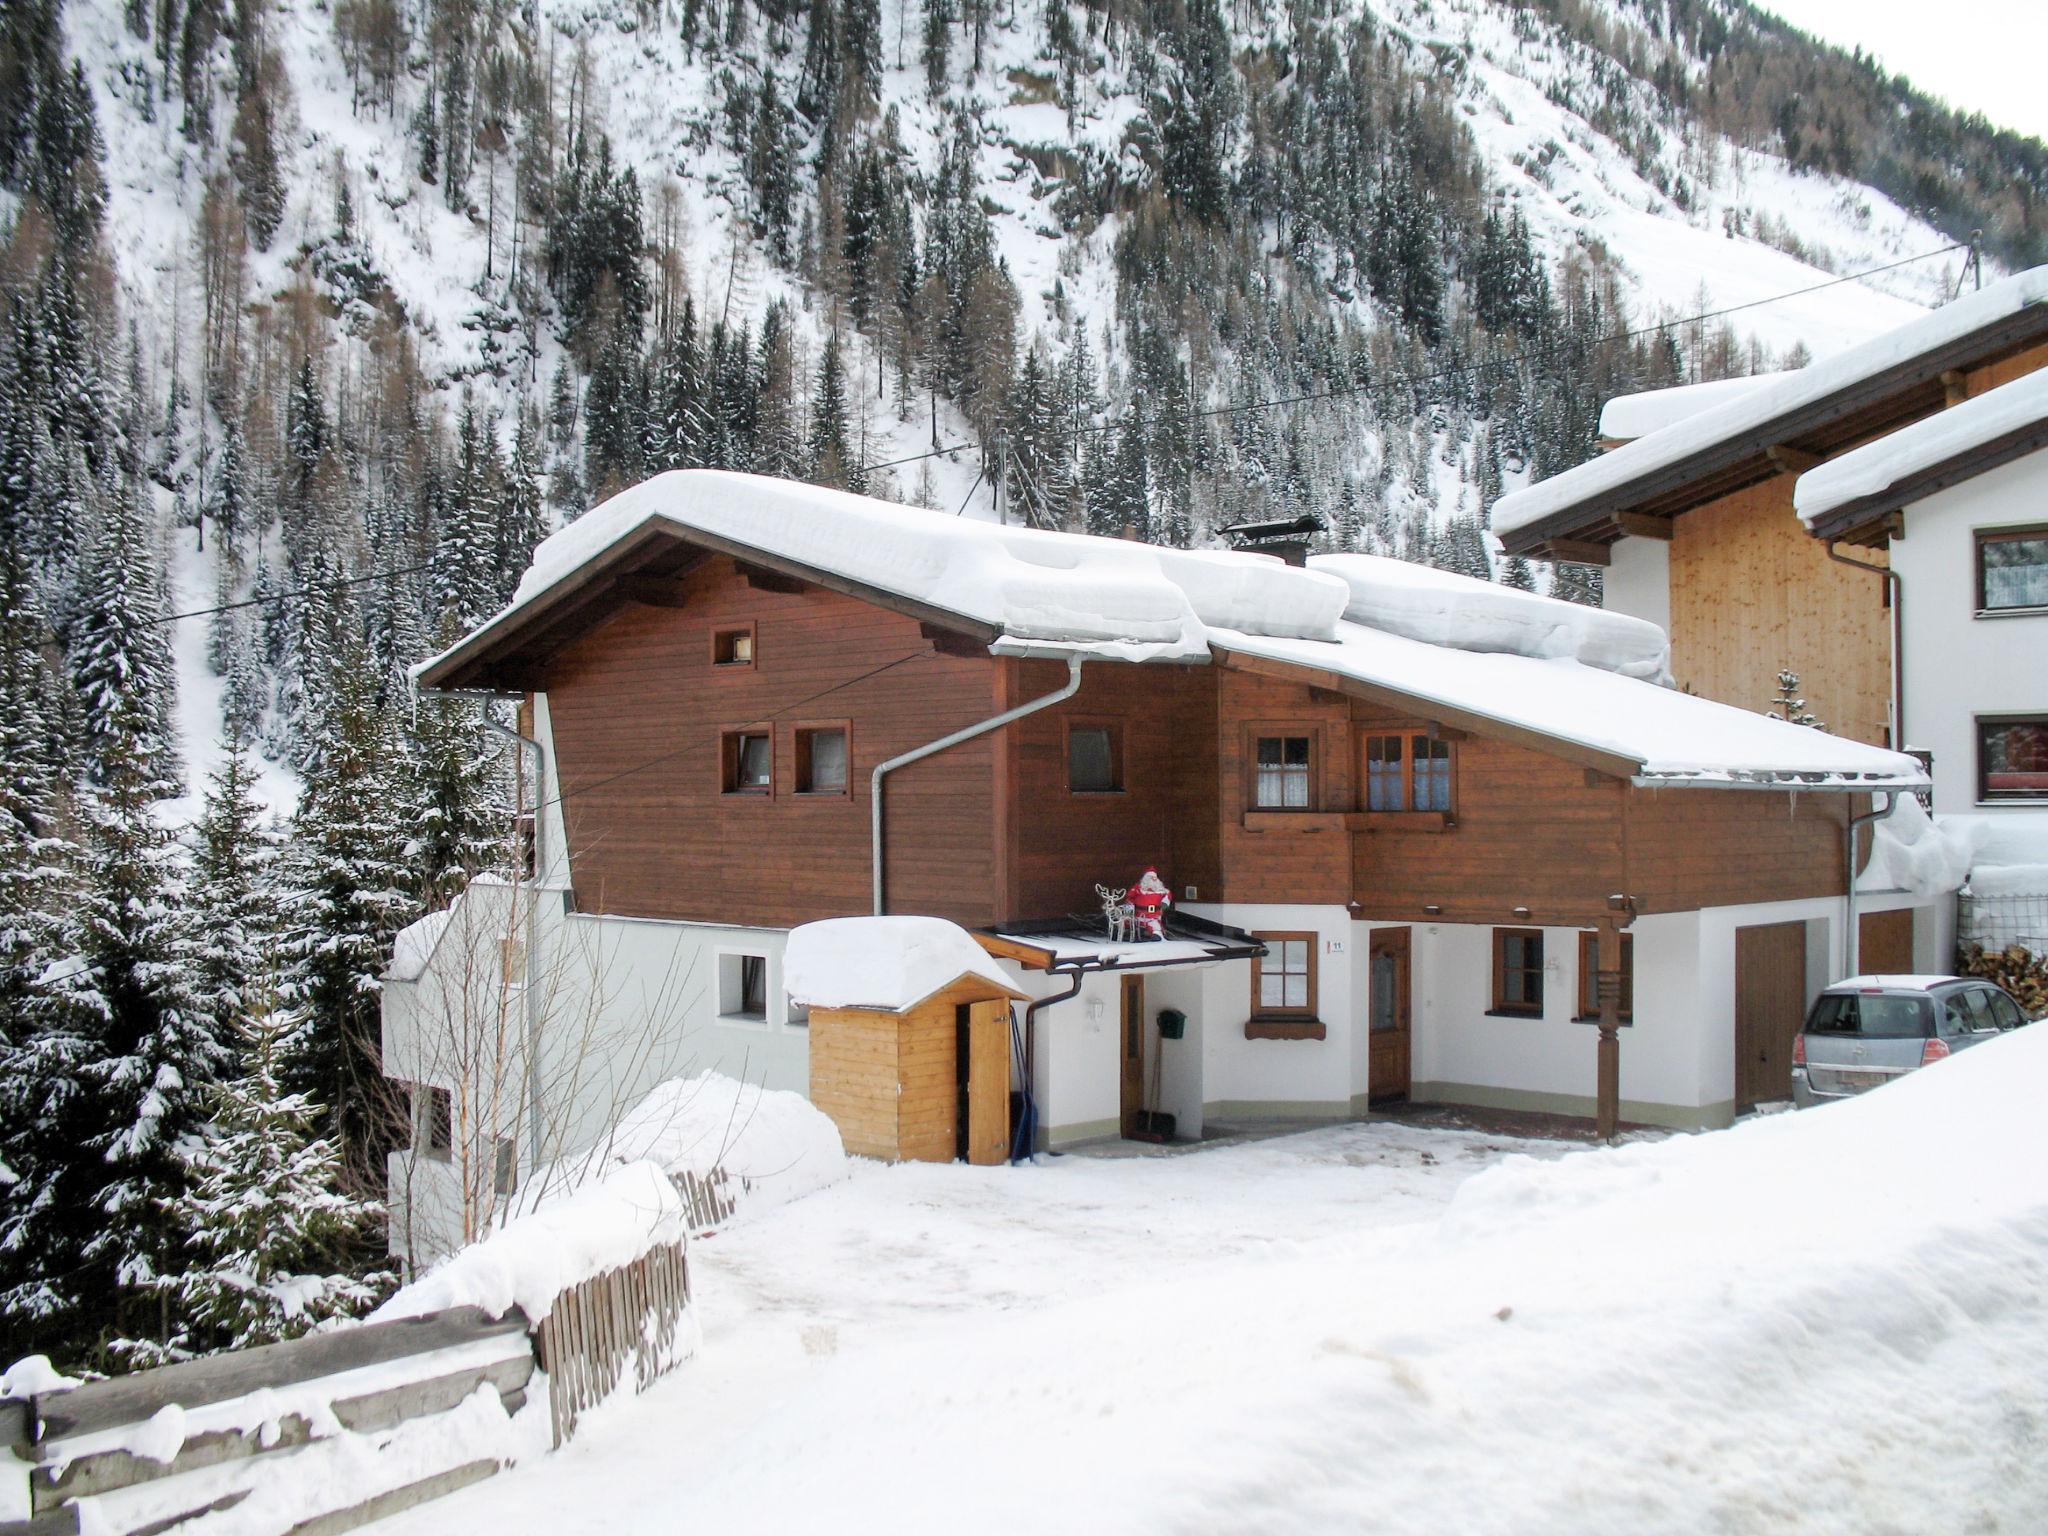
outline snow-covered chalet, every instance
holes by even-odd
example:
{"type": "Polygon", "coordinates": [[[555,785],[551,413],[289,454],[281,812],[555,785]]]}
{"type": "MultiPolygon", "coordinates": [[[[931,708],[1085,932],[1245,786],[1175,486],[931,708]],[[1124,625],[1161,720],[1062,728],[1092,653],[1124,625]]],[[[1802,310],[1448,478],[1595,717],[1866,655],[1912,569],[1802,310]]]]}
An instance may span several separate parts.
{"type": "MultiPolygon", "coordinates": [[[[1656,625],[1383,559],[1195,552],[975,522],[777,480],[684,470],[633,487],[543,543],[512,605],[418,670],[419,687],[517,699],[536,774],[533,878],[474,884],[457,907],[404,934],[385,991],[386,1069],[432,1096],[431,1138],[491,1135],[491,1174],[509,1188],[536,1162],[591,1141],[647,1086],[693,1068],[809,1091],[812,1023],[784,985],[783,948],[793,925],[876,912],[945,918],[972,933],[1016,993],[1009,1072],[1040,1147],[1119,1135],[1161,1110],[1183,1137],[1255,1119],[1342,1120],[1398,1099],[1593,1115],[1604,1053],[1608,1117],[1682,1127],[1712,1126],[1786,1090],[1790,1043],[1810,994],[1837,974],[1854,816],[1876,796],[1927,786],[1914,758],[1690,695],[1669,686],[1667,638],[1656,625]],[[1130,889],[1149,866],[1172,894],[1162,941],[1111,938],[1098,889],[1130,889]]],[[[393,1201],[436,1177],[416,1162],[393,1201]]]]}

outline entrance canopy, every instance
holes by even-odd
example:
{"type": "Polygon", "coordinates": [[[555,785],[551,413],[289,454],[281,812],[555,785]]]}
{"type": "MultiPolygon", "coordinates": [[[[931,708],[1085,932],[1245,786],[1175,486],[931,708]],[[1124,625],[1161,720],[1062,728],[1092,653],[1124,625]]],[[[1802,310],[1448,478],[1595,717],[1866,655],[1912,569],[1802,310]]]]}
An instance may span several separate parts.
{"type": "Polygon", "coordinates": [[[1245,931],[1199,917],[1169,910],[1164,917],[1165,938],[1153,941],[1117,941],[1109,938],[1104,917],[1070,913],[1065,917],[1006,924],[997,929],[975,931],[974,938],[991,954],[1013,961],[1028,970],[1071,969],[1084,965],[1089,969],[1133,971],[1251,958],[1265,954],[1264,944],[1245,931]]]}

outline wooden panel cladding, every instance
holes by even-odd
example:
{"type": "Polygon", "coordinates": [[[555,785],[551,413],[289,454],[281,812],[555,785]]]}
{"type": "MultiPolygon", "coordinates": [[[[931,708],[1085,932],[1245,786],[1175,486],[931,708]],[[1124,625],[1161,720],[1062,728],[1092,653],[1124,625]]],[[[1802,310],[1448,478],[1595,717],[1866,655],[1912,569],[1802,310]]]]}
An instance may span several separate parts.
{"type": "Polygon", "coordinates": [[[907,1012],[813,1008],[811,1015],[809,1098],[836,1124],[848,1152],[890,1161],[952,1162],[965,1146],[969,1161],[986,1166],[1001,1163],[1008,1152],[1010,1071],[1007,999],[988,1000],[986,985],[970,981],[954,985],[907,1012]],[[964,1097],[967,1120],[963,1139],[961,1117],[964,1097]]]}
{"type": "Polygon", "coordinates": [[[1889,911],[1866,912],[1859,915],[1858,972],[1867,975],[1908,975],[1914,972],[1913,937],[1913,913],[1911,909],[1897,909],[1889,911]]]}
{"type": "MultiPolygon", "coordinates": [[[[1025,718],[1004,732],[1010,811],[1007,917],[1033,918],[1096,910],[1095,884],[1129,887],[1148,865],[1157,867],[1178,902],[1191,883],[1210,901],[1215,869],[1214,669],[1204,666],[1095,664],[1084,667],[1081,690],[1072,700],[1025,718]],[[1121,789],[1074,794],[1069,787],[1069,727],[1110,726],[1115,734],[1121,789]]],[[[1053,691],[1065,681],[1065,667],[1053,662],[1009,661],[1006,700],[1012,706],[1053,691]]]]}
{"type": "MultiPolygon", "coordinates": [[[[995,659],[939,656],[914,619],[824,590],[765,591],[722,557],[704,562],[680,580],[681,607],[626,606],[552,658],[546,674],[575,898],[584,911],[774,927],[870,909],[869,774],[876,763],[993,713],[1002,675],[995,659]],[[796,731],[822,722],[852,722],[848,794],[797,794],[796,731]],[[774,782],[766,795],[721,795],[720,740],[742,726],[773,732],[774,782]],[[713,665],[713,632],[742,627],[756,637],[752,666],[713,665]]],[[[892,911],[935,914],[978,926],[994,920],[996,911],[996,744],[982,738],[898,771],[887,780],[888,902],[892,911]]]]}
{"type": "Polygon", "coordinates": [[[1218,838],[1220,899],[1241,902],[1341,904],[1351,895],[1351,840],[1341,814],[1356,808],[1355,757],[1350,728],[1350,701],[1309,684],[1234,670],[1214,669],[1218,700],[1214,723],[1214,806],[1218,838]],[[1300,811],[1260,811],[1253,806],[1257,743],[1260,735],[1303,736],[1311,741],[1311,803],[1300,811]]]}
{"type": "Polygon", "coordinates": [[[1781,667],[1798,672],[1809,707],[1836,735],[1883,745],[1888,722],[1890,626],[1882,579],[1829,560],[1824,543],[1809,536],[1792,508],[1793,478],[1781,475],[1693,510],[1675,521],[1670,557],[1672,669],[1679,684],[1712,699],[1757,711],[1770,709],[1781,667]]]}
{"type": "Polygon", "coordinates": [[[1644,912],[1688,910],[1701,907],[1840,895],[1844,892],[1844,839],[1850,796],[1704,789],[1632,789],[1628,792],[1626,831],[1627,875],[1624,887],[1644,912]]]}
{"type": "Polygon", "coordinates": [[[1963,380],[1963,398],[1972,398],[2048,366],[2048,341],[2023,349],[2004,358],[1964,371],[1963,380]]]}

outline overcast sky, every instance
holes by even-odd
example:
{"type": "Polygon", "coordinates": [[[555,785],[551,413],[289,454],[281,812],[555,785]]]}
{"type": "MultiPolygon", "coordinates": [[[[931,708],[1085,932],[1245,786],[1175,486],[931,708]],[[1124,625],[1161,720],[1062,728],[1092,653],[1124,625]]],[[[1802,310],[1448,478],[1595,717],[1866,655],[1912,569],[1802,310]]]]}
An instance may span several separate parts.
{"type": "Polygon", "coordinates": [[[1822,39],[1848,48],[1857,45],[1876,55],[1886,69],[1960,109],[1980,111],[1997,124],[2048,139],[2048,89],[2044,89],[2042,66],[2048,51],[2048,0],[1758,0],[1759,5],[1822,39]]]}

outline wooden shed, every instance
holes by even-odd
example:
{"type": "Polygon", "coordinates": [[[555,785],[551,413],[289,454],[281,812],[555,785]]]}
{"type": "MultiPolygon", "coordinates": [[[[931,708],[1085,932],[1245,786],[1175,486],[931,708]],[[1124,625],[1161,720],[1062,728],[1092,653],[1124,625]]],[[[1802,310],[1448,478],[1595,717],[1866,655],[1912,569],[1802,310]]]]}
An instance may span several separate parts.
{"type": "Polygon", "coordinates": [[[837,1124],[848,1152],[890,1161],[1002,1163],[1008,1155],[1010,1127],[1010,1003],[1027,995],[970,973],[902,1010],[813,1007],[810,1012],[810,1099],[837,1124]]]}

